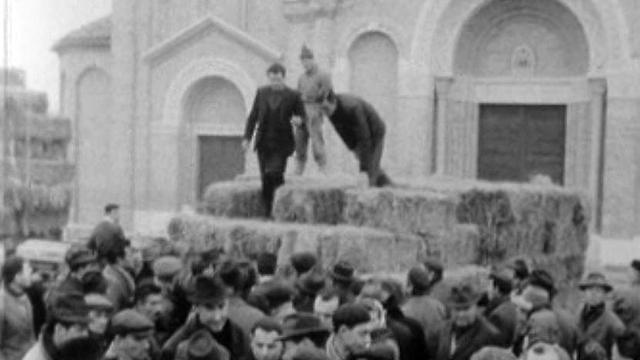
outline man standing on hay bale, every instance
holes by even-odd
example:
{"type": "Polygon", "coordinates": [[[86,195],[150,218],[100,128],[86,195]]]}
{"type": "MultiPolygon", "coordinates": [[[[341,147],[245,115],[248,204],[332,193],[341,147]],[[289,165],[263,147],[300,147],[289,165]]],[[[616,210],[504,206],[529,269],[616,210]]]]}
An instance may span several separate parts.
{"type": "Polygon", "coordinates": [[[304,119],[306,116],[300,94],[284,84],[286,70],[283,65],[275,63],[266,70],[270,85],[258,88],[252,109],[246,123],[244,138],[242,145],[245,151],[249,150],[249,145],[255,130],[255,148],[257,152],[262,184],[262,195],[266,211],[266,216],[271,217],[273,199],[276,189],[284,183],[284,175],[286,168],[287,158],[293,154],[295,146],[292,124],[294,115],[304,119]]]}
{"type": "Polygon", "coordinates": [[[300,77],[298,83],[298,89],[301,94],[307,116],[305,124],[296,127],[296,166],[295,171],[296,175],[301,175],[304,171],[307,159],[307,149],[310,137],[312,147],[313,155],[319,169],[323,174],[326,170],[326,157],[324,141],[322,132],[323,116],[321,108],[322,95],[333,88],[330,76],[319,68],[315,61],[313,52],[305,45],[301,49],[300,59],[304,68],[304,72],[300,77]]]}
{"type": "Polygon", "coordinates": [[[332,91],[328,91],[323,98],[322,108],[348,149],[354,153],[360,162],[359,171],[367,174],[370,186],[381,187],[391,185],[391,181],[384,171],[380,168],[380,162],[383,150],[385,133],[385,124],[371,104],[356,96],[348,94],[336,94],[332,91]]]}

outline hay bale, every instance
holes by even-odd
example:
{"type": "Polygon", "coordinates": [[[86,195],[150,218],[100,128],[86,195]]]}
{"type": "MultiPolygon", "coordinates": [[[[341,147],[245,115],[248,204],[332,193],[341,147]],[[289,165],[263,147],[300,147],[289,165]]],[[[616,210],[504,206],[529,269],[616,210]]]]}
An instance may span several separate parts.
{"type": "Polygon", "coordinates": [[[377,189],[372,188],[366,189],[348,190],[345,212],[345,220],[347,224],[358,226],[367,226],[379,228],[394,232],[414,234],[422,236],[428,236],[450,230],[455,222],[455,199],[449,196],[428,191],[402,188],[389,188],[377,189]]]}
{"type": "Polygon", "coordinates": [[[261,185],[260,181],[231,181],[215,183],[207,187],[203,199],[203,207],[205,212],[214,216],[219,216],[243,218],[254,218],[263,217],[265,213],[264,205],[261,194],[261,185]]]}
{"type": "Polygon", "coordinates": [[[281,222],[293,222],[315,224],[338,224],[343,222],[343,214],[346,201],[346,196],[345,191],[352,187],[347,184],[324,181],[323,182],[313,181],[302,183],[298,181],[283,186],[277,190],[275,197],[273,215],[275,220],[281,222]]]}
{"type": "Polygon", "coordinates": [[[443,263],[446,268],[453,268],[465,265],[474,264],[478,263],[480,256],[479,250],[480,248],[480,233],[479,228],[475,225],[466,224],[464,225],[456,225],[449,231],[442,232],[438,234],[429,234],[422,237],[425,244],[425,255],[429,257],[437,258],[443,263]]]}
{"type": "Polygon", "coordinates": [[[195,253],[213,249],[224,249],[230,256],[251,257],[262,251],[278,253],[280,265],[284,265],[292,253],[299,251],[315,251],[319,256],[323,265],[328,267],[340,260],[348,260],[362,272],[384,271],[389,272],[404,270],[415,263],[424,248],[419,238],[410,236],[398,236],[381,230],[343,226],[333,226],[278,223],[253,220],[231,219],[191,215],[173,218],[170,223],[168,231],[170,238],[174,241],[185,244],[195,253]]]}

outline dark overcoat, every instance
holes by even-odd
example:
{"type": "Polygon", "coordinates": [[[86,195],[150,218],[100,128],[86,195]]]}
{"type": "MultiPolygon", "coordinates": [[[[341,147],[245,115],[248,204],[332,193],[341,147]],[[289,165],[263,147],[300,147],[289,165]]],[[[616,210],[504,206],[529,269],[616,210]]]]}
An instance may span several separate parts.
{"type": "Polygon", "coordinates": [[[476,352],[486,346],[498,346],[500,339],[500,333],[486,318],[479,316],[476,322],[468,329],[461,334],[456,340],[456,349],[452,353],[451,349],[453,334],[453,324],[450,320],[441,331],[435,360],[468,360],[476,352]]]}
{"type": "Polygon", "coordinates": [[[511,303],[509,296],[498,298],[490,302],[485,311],[485,315],[490,322],[501,332],[501,340],[499,345],[503,347],[511,347],[516,339],[516,331],[518,320],[518,314],[516,306],[512,301],[511,303]]]}
{"type": "Polygon", "coordinates": [[[275,89],[270,86],[265,86],[258,89],[254,101],[252,108],[245,127],[244,139],[250,141],[255,133],[255,149],[260,152],[269,151],[277,151],[289,157],[294,152],[295,144],[293,129],[291,124],[291,120],[293,116],[305,117],[304,106],[299,93],[291,88],[285,87],[281,89],[275,89]]]}
{"type": "MultiPolygon", "coordinates": [[[[624,334],[625,330],[624,324],[612,310],[605,306],[604,310],[596,319],[586,319],[584,315],[584,307],[580,309],[577,323],[580,332],[581,342],[585,342],[588,340],[593,340],[600,344],[607,353],[610,359],[611,357],[613,346],[618,338],[624,334]]],[[[578,356],[579,359],[583,356],[580,350],[578,356]]]]}

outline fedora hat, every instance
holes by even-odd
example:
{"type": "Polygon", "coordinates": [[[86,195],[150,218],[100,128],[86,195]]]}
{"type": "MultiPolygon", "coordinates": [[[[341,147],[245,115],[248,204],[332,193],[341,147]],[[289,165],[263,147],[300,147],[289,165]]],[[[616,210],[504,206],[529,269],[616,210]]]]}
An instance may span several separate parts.
{"type": "Polygon", "coordinates": [[[315,273],[308,273],[299,278],[295,283],[295,287],[303,294],[315,296],[324,288],[325,284],[325,278],[321,274],[315,273]]]}
{"type": "Polygon", "coordinates": [[[592,272],[587,275],[585,279],[580,282],[579,287],[580,290],[585,290],[589,288],[595,287],[599,287],[605,290],[605,292],[609,292],[613,290],[612,285],[608,281],[606,277],[602,273],[596,272],[592,272]]]}
{"type": "Polygon", "coordinates": [[[218,304],[227,298],[227,288],[217,279],[209,276],[199,275],[195,279],[193,291],[189,299],[190,302],[195,305],[205,304],[218,304]]]}
{"type": "Polygon", "coordinates": [[[294,313],[284,318],[283,325],[283,334],[277,339],[281,340],[285,340],[297,337],[314,334],[329,334],[331,330],[324,326],[319,318],[309,313],[294,313]]]}
{"type": "Polygon", "coordinates": [[[340,261],[334,265],[329,274],[333,279],[338,281],[345,282],[353,282],[355,279],[354,275],[355,271],[354,267],[349,263],[345,261],[340,261]]]}
{"type": "Polygon", "coordinates": [[[464,285],[453,286],[451,289],[446,302],[450,307],[458,309],[463,308],[467,308],[477,303],[477,302],[481,296],[470,284],[462,284],[464,285]]]}
{"type": "Polygon", "coordinates": [[[200,330],[195,332],[186,342],[185,346],[188,360],[209,360],[213,359],[220,360],[229,360],[230,356],[229,352],[215,340],[209,332],[205,329],[200,330]]]}

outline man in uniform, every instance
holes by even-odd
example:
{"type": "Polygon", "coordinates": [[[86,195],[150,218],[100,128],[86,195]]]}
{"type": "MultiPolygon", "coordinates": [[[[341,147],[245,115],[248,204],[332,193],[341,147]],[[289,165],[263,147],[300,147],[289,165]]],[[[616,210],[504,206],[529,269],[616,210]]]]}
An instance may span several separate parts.
{"type": "Polygon", "coordinates": [[[284,183],[284,175],[288,157],[293,154],[295,144],[292,123],[294,115],[305,119],[304,107],[299,93],[283,84],[287,69],[277,63],[270,66],[267,71],[270,84],[258,89],[252,109],[246,123],[244,138],[242,145],[246,152],[249,148],[249,144],[255,132],[255,148],[257,152],[262,184],[262,195],[266,212],[266,217],[271,217],[273,198],[276,189],[284,183]]]}

